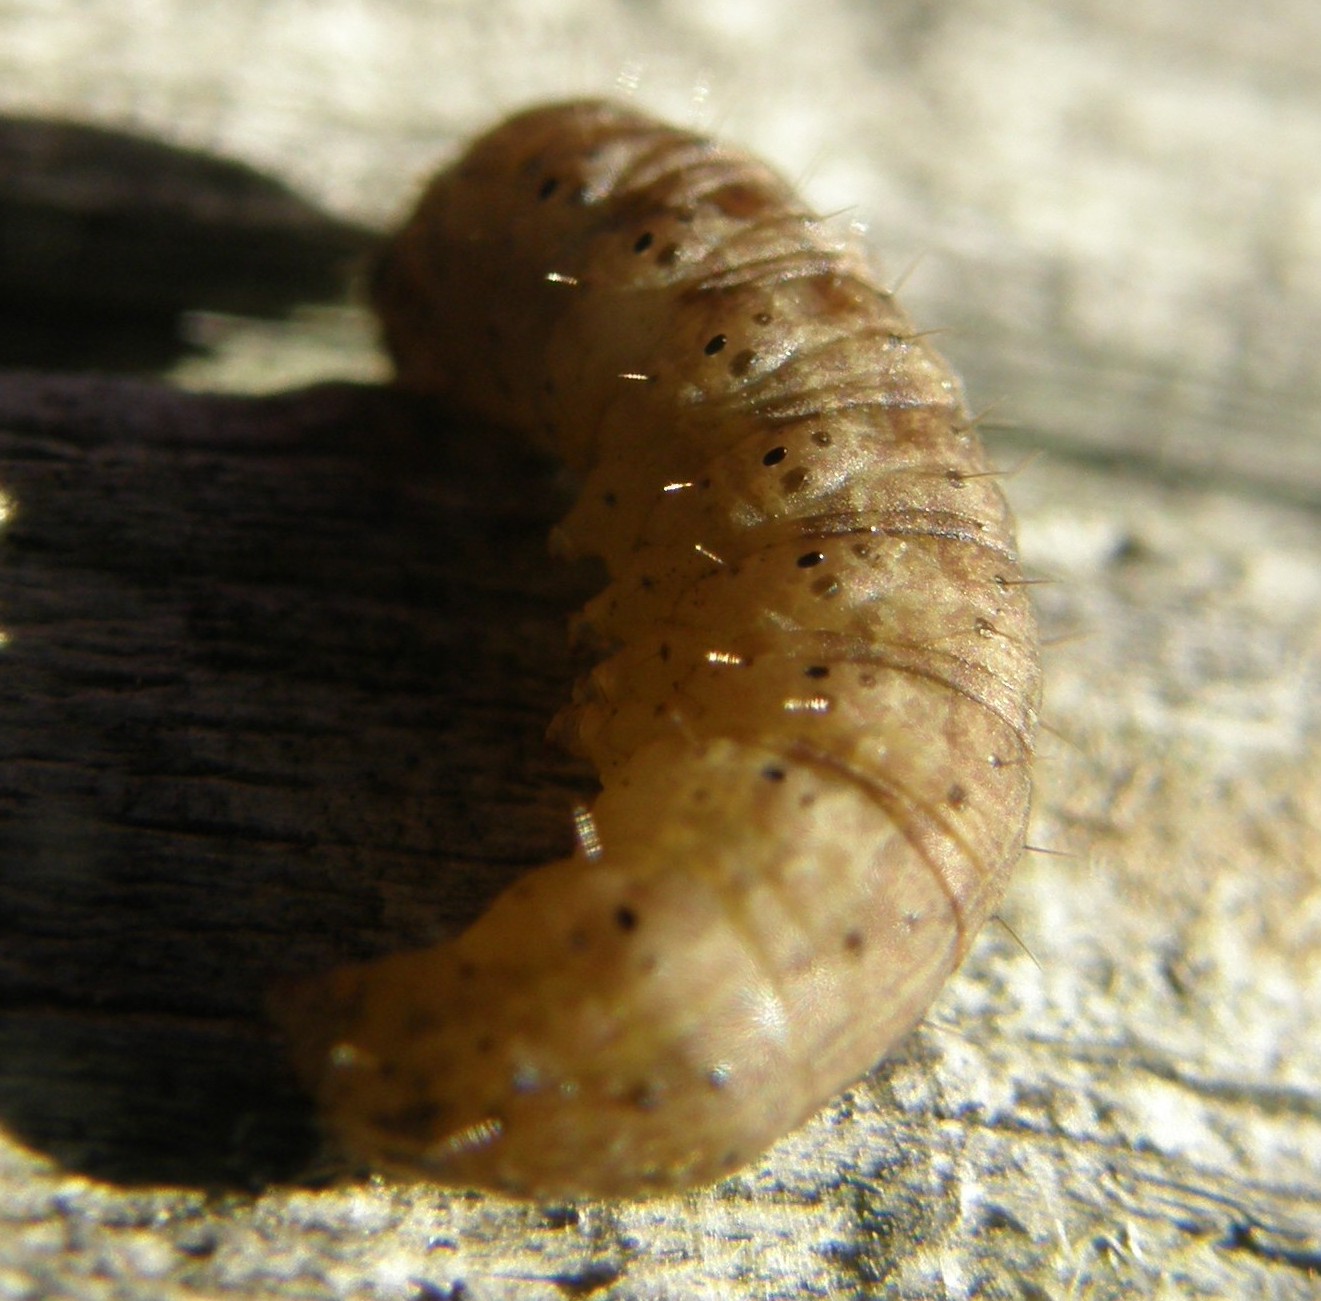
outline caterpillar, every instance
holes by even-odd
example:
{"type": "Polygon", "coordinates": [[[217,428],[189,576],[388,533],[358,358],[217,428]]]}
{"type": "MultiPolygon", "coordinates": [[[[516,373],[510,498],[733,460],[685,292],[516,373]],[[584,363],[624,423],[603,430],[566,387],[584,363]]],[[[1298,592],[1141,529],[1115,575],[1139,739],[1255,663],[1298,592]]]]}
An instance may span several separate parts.
{"type": "Polygon", "coordinates": [[[496,424],[520,428],[578,474],[582,491],[552,539],[561,553],[603,557],[610,582],[577,617],[577,634],[599,655],[552,731],[597,766],[602,792],[580,819],[577,851],[516,881],[466,932],[440,946],[329,971],[286,990],[275,1002],[299,1069],[344,1148],[385,1170],[530,1196],[643,1195],[714,1181],[742,1167],[872,1066],[922,1015],[1000,897],[1024,843],[1040,677],[1035,626],[1015,550],[1012,520],[948,365],[918,333],[853,245],[809,211],[777,174],[756,159],[605,101],[535,107],[500,124],[436,179],[378,261],[372,292],[400,383],[496,424]]]}

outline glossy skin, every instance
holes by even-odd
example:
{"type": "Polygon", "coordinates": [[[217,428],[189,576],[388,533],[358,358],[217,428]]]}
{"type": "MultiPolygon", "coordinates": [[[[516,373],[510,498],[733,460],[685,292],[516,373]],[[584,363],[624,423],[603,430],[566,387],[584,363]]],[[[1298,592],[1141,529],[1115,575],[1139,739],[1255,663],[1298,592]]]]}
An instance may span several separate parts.
{"type": "Polygon", "coordinates": [[[592,811],[597,843],[527,875],[454,943],[333,972],[284,996],[277,1010],[294,1042],[296,1061],[344,1145],[373,1163],[445,1182],[536,1195],[637,1195],[715,1180],[750,1160],[861,1074],[918,1021],[998,900],[1023,844],[1039,683],[1036,632],[1016,558],[1009,512],[966,415],[958,382],[857,255],[757,161],[606,103],[534,109],[501,125],[435,181],[381,262],[374,292],[401,383],[492,421],[520,426],[582,474],[583,493],[555,536],[562,551],[603,556],[612,582],[580,615],[579,630],[604,652],[554,731],[598,766],[604,789],[592,811]]]}

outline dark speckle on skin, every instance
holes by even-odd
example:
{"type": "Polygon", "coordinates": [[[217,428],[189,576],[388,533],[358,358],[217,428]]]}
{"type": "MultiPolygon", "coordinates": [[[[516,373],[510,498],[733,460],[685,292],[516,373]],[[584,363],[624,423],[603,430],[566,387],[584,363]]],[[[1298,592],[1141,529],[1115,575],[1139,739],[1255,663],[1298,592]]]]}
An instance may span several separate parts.
{"type": "Polygon", "coordinates": [[[729,367],[730,373],[736,378],[744,378],[752,369],[756,360],[756,354],[754,350],[748,349],[742,349],[731,361],[729,367]]]}
{"type": "Polygon", "coordinates": [[[644,1081],[636,1086],[630,1094],[629,1100],[636,1109],[643,1111],[653,1111],[659,1108],[664,1100],[664,1088],[656,1081],[644,1081]]]}
{"type": "Polygon", "coordinates": [[[409,1009],[403,1028],[404,1035],[410,1038],[415,1038],[429,1034],[435,1030],[440,1023],[440,1017],[434,1010],[428,1007],[415,1006],[409,1009]]]}

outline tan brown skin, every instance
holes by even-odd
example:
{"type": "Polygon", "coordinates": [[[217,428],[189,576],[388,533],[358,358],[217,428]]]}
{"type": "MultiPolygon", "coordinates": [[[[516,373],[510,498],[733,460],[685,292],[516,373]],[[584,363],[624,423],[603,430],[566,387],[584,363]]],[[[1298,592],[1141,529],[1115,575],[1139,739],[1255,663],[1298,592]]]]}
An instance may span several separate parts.
{"type": "Polygon", "coordinates": [[[529,1195],[639,1195],[717,1180],[751,1160],[878,1060],[921,1016],[999,899],[1023,844],[1039,683],[1036,637],[1004,500],[964,411],[959,383],[857,256],[761,163],[609,103],[577,103],[535,109],[501,125],[435,181],[382,260],[374,291],[401,383],[489,420],[523,427],[582,474],[583,492],[555,538],[562,551],[603,556],[612,582],[582,613],[579,630],[604,652],[555,731],[598,765],[604,789],[591,814],[598,844],[528,874],[454,943],[331,972],[278,1001],[299,1067],[344,1146],[372,1163],[418,1176],[529,1195]]]}

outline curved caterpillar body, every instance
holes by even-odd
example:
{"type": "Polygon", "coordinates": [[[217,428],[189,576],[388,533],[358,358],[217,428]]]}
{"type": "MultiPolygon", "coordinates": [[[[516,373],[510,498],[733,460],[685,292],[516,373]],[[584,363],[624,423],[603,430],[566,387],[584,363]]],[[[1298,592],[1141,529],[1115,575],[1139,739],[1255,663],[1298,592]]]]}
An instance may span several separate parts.
{"type": "Polygon", "coordinates": [[[584,102],[531,110],[496,128],[434,182],[381,261],[374,291],[401,383],[531,434],[581,473],[583,493],[557,534],[564,551],[603,556],[611,582],[579,618],[602,657],[556,725],[558,734],[598,765],[603,787],[575,856],[529,873],[453,943],[330,972],[280,1000],[299,1066],[346,1147],[377,1164],[452,1183],[528,1194],[637,1194],[717,1179],[748,1161],[866,1070],[919,1019],[997,901],[1024,843],[1039,676],[1035,628],[1017,562],[1009,513],[964,410],[959,383],[862,262],[762,163],[608,103],[584,102]]]}

